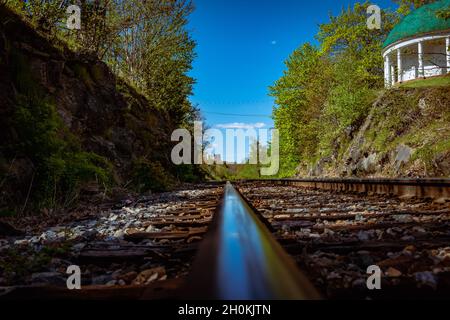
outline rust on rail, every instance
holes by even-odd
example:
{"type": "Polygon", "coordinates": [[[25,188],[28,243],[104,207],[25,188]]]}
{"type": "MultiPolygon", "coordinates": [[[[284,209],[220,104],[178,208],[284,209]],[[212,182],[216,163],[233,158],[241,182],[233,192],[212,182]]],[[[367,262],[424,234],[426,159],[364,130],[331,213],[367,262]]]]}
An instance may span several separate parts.
{"type": "Polygon", "coordinates": [[[190,276],[183,293],[190,298],[201,298],[227,300],[246,300],[301,299],[320,299],[319,293],[297,267],[295,263],[274,238],[267,228],[237,190],[230,183],[226,183],[223,200],[217,211],[205,241],[201,245],[190,276]]]}
{"type": "Polygon", "coordinates": [[[308,179],[286,179],[264,180],[244,180],[247,182],[260,182],[264,181],[280,185],[287,185],[335,191],[344,191],[362,193],[367,193],[389,195],[410,198],[414,197],[419,198],[427,198],[444,201],[450,199],[450,179],[415,179],[411,178],[397,179],[380,179],[374,178],[370,179],[348,178],[312,178],[308,179]]]}

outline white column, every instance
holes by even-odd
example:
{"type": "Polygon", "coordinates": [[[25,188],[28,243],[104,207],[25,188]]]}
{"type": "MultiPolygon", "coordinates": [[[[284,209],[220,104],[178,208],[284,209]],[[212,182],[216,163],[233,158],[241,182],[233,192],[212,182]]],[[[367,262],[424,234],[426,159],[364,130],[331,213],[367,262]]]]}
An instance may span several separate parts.
{"type": "Polygon", "coordinates": [[[385,85],[386,87],[390,87],[392,83],[391,82],[391,70],[390,59],[389,55],[386,55],[385,60],[385,85]]]}
{"type": "Polygon", "coordinates": [[[395,69],[393,65],[391,65],[390,68],[391,72],[390,70],[391,78],[391,83],[393,86],[396,82],[395,75],[395,69]]]}
{"type": "Polygon", "coordinates": [[[450,73],[450,37],[447,37],[446,40],[446,57],[447,59],[446,58],[447,64],[447,73],[450,73]]]}
{"type": "Polygon", "coordinates": [[[397,59],[398,77],[398,82],[403,82],[403,77],[402,64],[402,60],[401,49],[397,49],[397,59]]]}
{"type": "Polygon", "coordinates": [[[424,58],[423,49],[423,44],[424,43],[420,42],[418,44],[418,65],[419,63],[418,70],[418,76],[419,78],[424,77],[424,65],[423,56],[424,58]]]}

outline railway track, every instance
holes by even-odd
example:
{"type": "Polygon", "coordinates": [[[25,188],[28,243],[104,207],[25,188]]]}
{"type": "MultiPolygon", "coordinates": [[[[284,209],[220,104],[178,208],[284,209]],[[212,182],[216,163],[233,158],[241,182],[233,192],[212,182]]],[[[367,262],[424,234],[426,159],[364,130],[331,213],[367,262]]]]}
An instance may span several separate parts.
{"type": "Polygon", "coordinates": [[[168,298],[247,299],[317,299],[321,297],[333,299],[358,298],[414,298],[450,297],[450,206],[447,198],[450,188],[449,180],[428,180],[421,184],[420,180],[378,180],[371,184],[369,180],[340,181],[336,180],[273,180],[269,181],[245,181],[234,184],[197,186],[192,193],[179,193],[166,199],[140,199],[118,210],[119,216],[136,215],[136,221],[130,226],[123,226],[124,235],[121,241],[92,241],[81,250],[72,261],[92,273],[101,266],[114,266],[116,280],[106,286],[87,283],[82,290],[69,291],[63,287],[45,286],[10,286],[2,297],[8,299],[40,297],[78,299],[160,299],[168,298]],[[382,290],[369,291],[366,286],[367,266],[376,265],[383,271],[382,290]]]}
{"type": "MultiPolygon", "coordinates": [[[[292,255],[314,283],[327,298],[335,299],[356,298],[361,299],[370,298],[393,299],[406,298],[439,298],[450,297],[450,206],[441,195],[448,193],[450,185],[448,181],[438,181],[430,187],[437,189],[432,192],[424,189],[417,180],[408,182],[423,190],[419,195],[436,195],[435,199],[419,197],[415,191],[402,198],[387,195],[383,192],[366,194],[359,189],[338,181],[333,181],[327,184],[299,186],[299,181],[281,181],[259,182],[242,182],[238,186],[242,193],[275,230],[276,237],[286,250],[292,255]],[[382,290],[368,291],[366,284],[368,266],[377,265],[383,271],[382,290]],[[353,191],[340,191],[348,188],[353,191]],[[330,192],[330,186],[335,186],[330,192]]],[[[377,181],[379,190],[392,190],[397,181],[386,181],[386,186],[377,181]]],[[[407,185],[408,181],[402,180],[401,183],[407,185]]],[[[348,183],[354,184],[353,180],[348,183]]]]}
{"type": "Polygon", "coordinates": [[[241,195],[231,184],[227,183],[225,187],[224,197],[219,207],[207,237],[200,249],[184,294],[188,298],[230,300],[319,299],[320,295],[305,276],[300,272],[294,262],[280,246],[255,212],[241,195]]]}

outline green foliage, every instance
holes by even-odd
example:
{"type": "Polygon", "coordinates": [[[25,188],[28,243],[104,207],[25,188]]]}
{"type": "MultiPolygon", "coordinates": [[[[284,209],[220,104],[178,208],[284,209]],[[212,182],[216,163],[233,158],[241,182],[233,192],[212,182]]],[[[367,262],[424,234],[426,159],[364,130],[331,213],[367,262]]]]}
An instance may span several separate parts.
{"type": "Polygon", "coordinates": [[[71,134],[63,129],[60,119],[56,113],[54,105],[46,101],[35,101],[22,97],[18,103],[15,118],[15,124],[21,143],[13,148],[33,161],[35,174],[32,183],[32,197],[37,207],[55,207],[59,205],[69,205],[82,185],[90,181],[95,181],[104,186],[110,185],[112,181],[110,175],[111,166],[105,159],[95,154],[82,151],[80,146],[73,137],[66,137],[71,134]]]}
{"type": "Polygon", "coordinates": [[[136,189],[140,192],[152,191],[155,192],[163,192],[168,190],[172,185],[174,180],[162,166],[159,162],[155,162],[144,159],[138,159],[134,165],[133,183],[136,189]]]}
{"type": "Polygon", "coordinates": [[[355,3],[354,8],[343,9],[340,15],[335,17],[331,15],[329,23],[319,25],[319,31],[316,37],[321,42],[321,52],[325,54],[332,59],[336,58],[341,60],[351,56],[352,64],[351,71],[355,72],[360,81],[371,87],[380,87],[384,84],[383,79],[383,59],[381,55],[383,41],[392,28],[399,20],[398,15],[386,10],[382,12],[382,30],[370,30],[367,26],[367,7],[371,4],[367,1],[363,3],[355,3]]]}
{"type": "MultiPolygon", "coordinates": [[[[158,126],[162,116],[168,127],[191,126],[198,113],[189,100],[194,80],[188,76],[194,56],[195,43],[187,30],[187,18],[194,8],[190,0],[128,0],[124,1],[92,0],[75,2],[81,7],[82,30],[67,30],[66,25],[66,7],[72,3],[66,0],[25,1],[19,0],[0,0],[1,5],[6,3],[9,8],[20,15],[27,25],[32,26],[54,46],[59,46],[62,52],[73,51],[83,60],[93,61],[97,58],[106,62],[117,77],[118,90],[129,104],[129,110],[125,112],[125,125],[130,127],[144,144],[145,151],[166,148],[163,141],[156,148],[152,142],[160,131],[162,135],[169,129],[165,127],[160,130],[150,130],[152,126],[158,126]],[[144,107],[148,100],[148,111],[144,107]],[[158,113],[152,112],[159,107],[158,113]]],[[[17,90],[17,104],[14,117],[15,132],[20,143],[8,146],[8,159],[16,156],[29,158],[32,162],[34,175],[23,183],[30,183],[30,197],[26,207],[53,207],[70,205],[86,183],[95,182],[106,189],[112,183],[111,164],[96,155],[82,150],[80,141],[65,128],[59,117],[55,104],[34,78],[27,56],[11,51],[11,73],[14,77],[14,86],[17,90]]],[[[174,178],[165,172],[160,163],[168,163],[166,155],[162,152],[153,158],[161,162],[155,165],[143,164],[136,167],[149,176],[157,177],[145,181],[135,178],[140,189],[158,191],[167,190],[174,178]]],[[[89,67],[82,63],[67,65],[88,88],[95,89],[95,84],[103,82],[104,72],[96,63],[89,67]]],[[[201,174],[194,166],[168,168],[176,178],[185,181],[196,181],[201,174]]],[[[24,185],[21,196],[25,197],[28,190],[24,185]]],[[[0,183],[5,179],[2,173],[0,183]]]]}
{"type": "Polygon", "coordinates": [[[436,2],[438,0],[394,0],[399,6],[398,12],[403,15],[407,15],[408,14],[413,10],[418,8],[424,5],[436,2]]]}
{"type": "MultiPolygon", "coordinates": [[[[28,1],[16,0],[7,0],[8,7],[19,13],[37,29],[49,37],[55,43],[62,41],[72,50],[95,57],[106,62],[116,74],[138,89],[158,107],[168,112],[175,125],[187,125],[195,111],[188,97],[192,92],[194,81],[188,74],[195,56],[195,43],[187,30],[188,17],[194,9],[191,0],[112,0],[89,0],[77,2],[81,10],[81,30],[70,30],[65,27],[67,15],[65,11],[70,2],[66,0],[32,0],[28,1]]],[[[88,72],[79,66],[78,75],[90,86],[92,80],[88,72]]],[[[96,71],[92,69],[92,76],[97,80],[96,71]]]]}
{"type": "Polygon", "coordinates": [[[274,119],[276,128],[280,130],[280,140],[281,166],[280,175],[285,176],[293,172],[302,158],[314,152],[318,141],[317,133],[319,124],[317,120],[321,117],[323,105],[331,84],[329,80],[331,66],[321,55],[318,49],[309,44],[305,44],[294,52],[286,62],[287,70],[282,78],[276,82],[274,86],[270,88],[272,97],[274,96],[279,107],[274,110],[274,119]]]}
{"type": "Polygon", "coordinates": [[[95,154],[82,151],[80,144],[77,140],[64,126],[56,111],[54,103],[44,94],[42,89],[33,78],[29,65],[24,56],[15,52],[12,56],[12,63],[15,77],[14,84],[18,90],[14,119],[14,126],[19,139],[19,143],[8,147],[11,153],[17,153],[31,160],[34,166],[34,174],[30,183],[32,202],[37,207],[53,207],[70,205],[75,198],[80,187],[85,183],[95,181],[104,186],[109,185],[112,181],[110,176],[111,166],[105,159],[95,154]]]}
{"type": "Polygon", "coordinates": [[[93,90],[94,84],[94,82],[89,73],[89,72],[85,66],[80,64],[76,64],[73,68],[76,76],[89,88],[92,90],[93,90]]]}
{"type": "Polygon", "coordinates": [[[450,75],[445,75],[447,76],[438,77],[434,77],[426,79],[419,79],[406,82],[399,85],[399,87],[406,88],[416,88],[437,87],[441,87],[450,86],[450,75]]]}
{"type": "Polygon", "coordinates": [[[265,178],[260,176],[260,165],[246,164],[228,164],[209,166],[205,166],[205,170],[207,174],[210,178],[214,180],[227,181],[233,181],[247,179],[254,179],[265,178]]]}
{"type": "Polygon", "coordinates": [[[52,258],[65,258],[70,247],[66,242],[62,244],[48,246],[44,246],[41,250],[37,251],[30,247],[29,246],[20,248],[15,247],[3,251],[0,260],[0,269],[3,276],[7,278],[7,280],[12,281],[16,279],[23,279],[32,273],[45,271],[49,266],[52,258]]]}
{"type": "Polygon", "coordinates": [[[450,8],[445,8],[447,9],[443,9],[439,11],[438,12],[437,14],[438,18],[444,19],[445,20],[449,20],[450,18],[450,8]]]}
{"type": "Polygon", "coordinates": [[[185,164],[177,166],[176,167],[175,171],[177,180],[190,183],[195,183],[200,182],[203,176],[204,176],[204,172],[197,166],[191,165],[183,165],[185,164]]]}
{"type": "Polygon", "coordinates": [[[385,93],[381,101],[371,110],[369,126],[365,132],[363,150],[369,150],[389,159],[389,155],[395,154],[398,145],[407,145],[414,150],[409,164],[414,164],[416,160],[426,167],[426,172],[422,171],[422,174],[439,175],[439,167],[436,160],[450,154],[450,128],[448,124],[450,120],[450,104],[448,104],[448,88],[429,88],[425,89],[407,89],[391,90],[385,93]]]}
{"type": "Polygon", "coordinates": [[[336,61],[335,68],[335,85],[330,91],[326,107],[324,108],[327,115],[335,120],[333,128],[339,133],[349,127],[354,125],[358,126],[365,115],[374,97],[373,92],[361,79],[357,70],[353,70],[354,64],[356,59],[349,56],[345,56],[336,61]]]}
{"type": "Polygon", "coordinates": [[[416,151],[412,157],[412,160],[421,159],[426,165],[428,170],[433,170],[435,165],[434,160],[436,156],[444,153],[449,153],[450,147],[450,138],[446,137],[448,139],[438,140],[434,143],[427,144],[423,146],[416,151]]]}
{"type": "Polygon", "coordinates": [[[339,16],[330,16],[330,22],[319,25],[319,31],[316,37],[320,46],[314,47],[308,43],[295,50],[286,62],[286,72],[270,89],[271,95],[275,97],[277,106],[273,113],[276,128],[280,130],[280,177],[293,176],[299,165],[306,168],[321,158],[332,156],[339,156],[350,137],[361,125],[378,91],[384,86],[383,61],[381,54],[382,44],[385,38],[399,18],[397,14],[387,11],[382,11],[383,25],[381,30],[368,30],[367,25],[367,9],[369,2],[355,4],[353,8],[343,9],[339,16]]]}
{"type": "Polygon", "coordinates": [[[11,209],[0,209],[0,217],[13,217],[17,215],[15,214],[17,214],[15,210],[11,209]]]}

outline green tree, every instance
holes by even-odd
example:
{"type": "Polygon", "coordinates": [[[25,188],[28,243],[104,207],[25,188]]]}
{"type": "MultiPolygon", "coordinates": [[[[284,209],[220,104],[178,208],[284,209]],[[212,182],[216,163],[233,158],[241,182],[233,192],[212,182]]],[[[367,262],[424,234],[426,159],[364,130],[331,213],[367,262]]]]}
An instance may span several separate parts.
{"type": "Polygon", "coordinates": [[[193,3],[189,0],[79,0],[71,2],[67,0],[3,0],[11,8],[20,13],[38,29],[49,35],[53,40],[57,37],[66,41],[70,48],[83,54],[87,54],[107,62],[113,71],[144,93],[154,105],[167,111],[175,126],[182,124],[188,125],[198,113],[187,97],[192,93],[194,81],[188,74],[195,56],[194,50],[195,44],[187,29],[188,17],[194,9],[193,3]],[[81,9],[81,30],[69,30],[64,26],[67,17],[66,9],[69,4],[78,4],[81,9]]]}
{"type": "Polygon", "coordinates": [[[356,3],[353,8],[342,9],[340,15],[336,16],[330,16],[330,22],[319,25],[319,31],[316,37],[321,42],[321,49],[323,53],[328,55],[332,58],[344,55],[353,57],[357,64],[352,67],[359,75],[362,81],[366,82],[368,86],[375,87],[381,87],[383,84],[383,60],[381,54],[383,41],[398,21],[398,15],[385,10],[382,13],[382,26],[381,30],[370,30],[367,26],[367,9],[369,2],[363,3],[356,3]]]}
{"type": "Polygon", "coordinates": [[[436,2],[438,0],[395,0],[395,1],[399,6],[398,12],[403,15],[407,15],[408,14],[414,9],[416,9],[424,5],[436,2]]]}
{"type": "Polygon", "coordinates": [[[280,151],[282,160],[281,171],[287,173],[291,172],[306,155],[314,154],[318,143],[317,126],[323,107],[330,85],[330,73],[331,69],[327,59],[322,56],[318,49],[307,42],[292,54],[286,62],[287,71],[270,89],[270,94],[275,97],[275,101],[278,106],[273,113],[276,128],[280,130],[280,151]]]}
{"type": "Polygon", "coordinates": [[[317,48],[307,44],[294,51],[286,63],[286,70],[283,75],[270,89],[270,94],[275,97],[276,106],[273,113],[276,128],[280,130],[281,175],[292,175],[299,164],[308,166],[323,157],[336,156],[342,144],[361,124],[371,101],[378,90],[384,87],[383,60],[381,55],[382,43],[399,18],[398,14],[386,10],[382,11],[383,23],[381,30],[369,30],[367,26],[367,9],[369,2],[357,3],[352,7],[344,8],[338,16],[330,16],[330,21],[319,25],[319,31],[316,37],[320,44],[317,48]]]}

